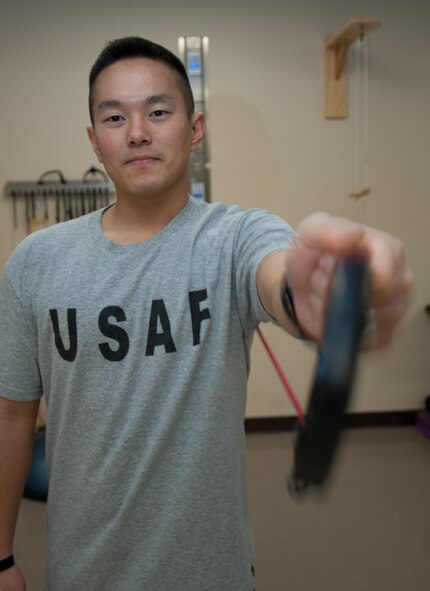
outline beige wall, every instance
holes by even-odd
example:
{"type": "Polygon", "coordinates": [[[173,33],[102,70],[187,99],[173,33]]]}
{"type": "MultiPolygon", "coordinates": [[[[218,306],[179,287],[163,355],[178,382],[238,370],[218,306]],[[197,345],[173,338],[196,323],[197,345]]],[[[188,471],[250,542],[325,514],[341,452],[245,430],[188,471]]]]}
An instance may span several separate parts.
{"type": "MultiPolygon", "coordinates": [[[[269,208],[294,223],[316,208],[356,218],[398,234],[403,240],[416,277],[416,291],[410,313],[394,345],[382,354],[365,357],[354,407],[358,410],[400,410],[420,407],[430,388],[430,321],[422,310],[430,300],[430,284],[428,224],[430,217],[430,79],[428,63],[430,40],[427,32],[430,8],[423,0],[382,0],[366,1],[272,0],[244,3],[221,0],[208,2],[159,0],[156,4],[144,0],[24,1],[9,6],[0,22],[1,135],[0,182],[37,179],[47,169],[60,168],[69,179],[78,179],[95,161],[86,137],[87,113],[87,75],[92,62],[107,39],[128,34],[139,34],[156,40],[176,52],[178,35],[204,34],[210,37],[210,121],[214,200],[269,208]],[[323,116],[323,38],[338,31],[352,16],[376,16],[384,25],[371,35],[371,193],[362,209],[347,196],[354,187],[354,117],[344,121],[326,121],[323,116]]],[[[248,416],[293,414],[289,404],[258,342],[254,345],[248,416]]],[[[314,352],[269,326],[265,330],[301,399],[305,402],[314,362],[314,352]]],[[[14,230],[11,200],[3,196],[0,201],[0,268],[24,234],[23,211],[19,211],[20,228],[14,230]]]]}

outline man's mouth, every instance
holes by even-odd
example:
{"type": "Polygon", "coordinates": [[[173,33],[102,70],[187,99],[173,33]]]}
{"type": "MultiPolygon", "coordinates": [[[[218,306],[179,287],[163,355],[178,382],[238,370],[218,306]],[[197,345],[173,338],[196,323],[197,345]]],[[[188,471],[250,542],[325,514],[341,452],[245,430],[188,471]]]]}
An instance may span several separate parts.
{"type": "Polygon", "coordinates": [[[155,162],[160,159],[156,157],[155,156],[146,154],[141,154],[143,155],[135,155],[131,158],[127,160],[126,160],[125,164],[138,165],[149,165],[154,162],[155,162]]]}

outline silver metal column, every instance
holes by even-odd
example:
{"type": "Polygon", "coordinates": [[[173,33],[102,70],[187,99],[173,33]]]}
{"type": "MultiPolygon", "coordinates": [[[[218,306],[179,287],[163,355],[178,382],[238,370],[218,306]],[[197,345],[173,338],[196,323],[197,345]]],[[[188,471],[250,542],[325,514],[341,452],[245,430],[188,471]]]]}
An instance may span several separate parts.
{"type": "Polygon", "coordinates": [[[209,130],[209,115],[208,104],[209,100],[208,79],[208,63],[209,41],[208,37],[204,36],[182,36],[178,40],[179,55],[185,66],[193,93],[196,111],[201,111],[205,113],[206,117],[206,130],[205,137],[197,151],[191,153],[189,166],[190,186],[190,193],[196,198],[202,199],[207,201],[211,201],[210,178],[209,130]]]}

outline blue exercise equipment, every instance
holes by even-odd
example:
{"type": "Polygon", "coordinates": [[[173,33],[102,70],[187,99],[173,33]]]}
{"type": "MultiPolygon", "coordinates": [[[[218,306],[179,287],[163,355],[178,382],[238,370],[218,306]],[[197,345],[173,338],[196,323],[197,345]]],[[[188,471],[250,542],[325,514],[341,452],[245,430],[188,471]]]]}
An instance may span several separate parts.
{"type": "Polygon", "coordinates": [[[24,491],[24,497],[30,498],[35,500],[46,501],[48,494],[48,480],[46,467],[45,448],[45,440],[46,430],[43,428],[36,430],[34,440],[31,463],[24,491]]]}

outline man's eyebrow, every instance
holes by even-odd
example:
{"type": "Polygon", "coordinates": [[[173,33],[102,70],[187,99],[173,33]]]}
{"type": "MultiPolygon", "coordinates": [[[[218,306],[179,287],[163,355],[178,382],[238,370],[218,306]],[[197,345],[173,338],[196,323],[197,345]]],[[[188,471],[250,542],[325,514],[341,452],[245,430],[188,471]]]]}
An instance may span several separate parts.
{"type": "MultiPolygon", "coordinates": [[[[167,94],[162,93],[158,94],[151,95],[138,102],[145,106],[152,106],[155,104],[170,104],[174,102],[173,97],[167,94]]],[[[129,101],[123,101],[115,99],[104,99],[98,106],[98,111],[101,112],[110,109],[117,109],[122,107],[129,101]]]]}
{"type": "Polygon", "coordinates": [[[98,111],[102,111],[107,110],[111,108],[118,108],[122,105],[121,101],[110,99],[106,100],[104,100],[99,103],[98,107],[98,111]]]}
{"type": "Polygon", "coordinates": [[[169,95],[165,94],[161,93],[163,94],[156,94],[148,97],[143,101],[146,105],[151,106],[157,103],[167,104],[169,103],[173,103],[174,101],[173,97],[169,95]]]}

